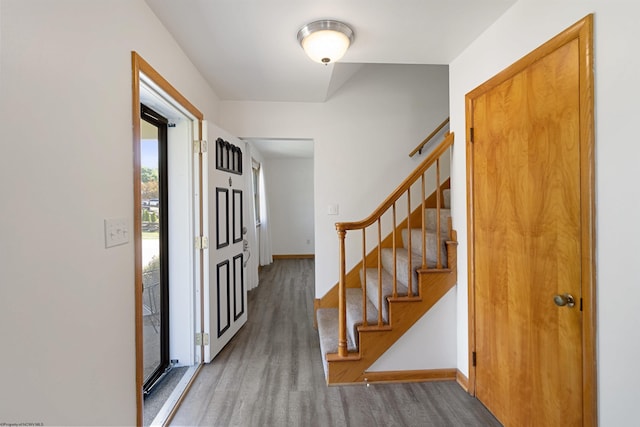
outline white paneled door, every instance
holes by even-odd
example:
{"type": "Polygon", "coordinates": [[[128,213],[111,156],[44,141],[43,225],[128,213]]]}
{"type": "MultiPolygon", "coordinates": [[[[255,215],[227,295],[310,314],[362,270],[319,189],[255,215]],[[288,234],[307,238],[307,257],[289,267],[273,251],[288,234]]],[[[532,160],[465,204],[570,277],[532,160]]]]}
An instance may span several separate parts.
{"type": "Polygon", "coordinates": [[[208,124],[206,132],[208,144],[205,169],[202,175],[209,179],[203,191],[206,196],[205,213],[208,242],[208,271],[205,275],[205,315],[208,319],[204,332],[208,335],[209,345],[205,347],[205,361],[210,362],[233,337],[247,320],[247,292],[245,281],[243,242],[244,238],[243,207],[245,180],[249,175],[242,169],[244,150],[244,143],[213,125],[208,124]]]}

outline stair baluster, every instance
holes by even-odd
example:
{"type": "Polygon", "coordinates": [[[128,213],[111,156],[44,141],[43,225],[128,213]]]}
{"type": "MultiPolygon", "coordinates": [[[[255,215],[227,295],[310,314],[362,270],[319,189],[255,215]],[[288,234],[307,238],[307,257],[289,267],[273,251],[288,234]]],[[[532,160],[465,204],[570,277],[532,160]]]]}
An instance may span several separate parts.
{"type": "MultiPolygon", "coordinates": [[[[408,279],[408,296],[411,297],[413,296],[413,285],[412,281],[413,277],[412,270],[412,255],[413,251],[411,250],[412,246],[411,219],[411,216],[412,215],[408,214],[407,219],[407,243],[408,253],[407,251],[408,259],[407,271],[408,279]]],[[[411,186],[407,190],[407,211],[409,214],[412,210],[411,203],[411,186]]],[[[394,256],[393,263],[395,264],[397,261],[394,256]]]]}
{"type": "Polygon", "coordinates": [[[339,270],[340,274],[339,279],[339,298],[338,302],[339,318],[338,356],[342,357],[346,357],[348,353],[347,343],[346,320],[346,286],[345,279],[346,271],[345,248],[345,244],[346,230],[338,230],[339,242],[339,255],[340,253],[339,261],[340,265],[339,270]]]}
{"type": "MultiPolygon", "coordinates": [[[[379,217],[377,222],[378,226],[378,307],[382,307],[382,246],[381,241],[382,243],[382,237],[381,220],[379,217]]],[[[378,310],[378,326],[383,326],[382,310],[378,310]]]]}
{"type": "MultiPolygon", "coordinates": [[[[392,241],[393,244],[392,249],[392,256],[394,260],[396,260],[397,254],[396,247],[397,249],[396,232],[397,227],[396,214],[396,204],[394,201],[392,210],[393,218],[392,241]]],[[[397,292],[397,265],[394,261],[393,266],[393,289],[392,294],[395,299],[398,295],[397,292]]]]}
{"type": "Polygon", "coordinates": [[[363,316],[363,325],[364,327],[368,326],[367,313],[367,283],[366,270],[367,266],[366,259],[366,228],[362,228],[362,278],[363,282],[362,287],[362,294],[363,316]]]}
{"type": "Polygon", "coordinates": [[[441,246],[441,231],[440,233],[441,225],[441,194],[440,171],[440,157],[436,161],[436,181],[437,185],[436,190],[436,231],[437,229],[436,238],[436,248],[438,248],[436,255],[437,259],[436,264],[438,269],[441,269],[442,267],[441,251],[439,249],[441,246]]]}
{"type": "Polygon", "coordinates": [[[421,223],[422,247],[421,245],[422,253],[421,268],[426,270],[427,266],[426,255],[427,255],[426,236],[426,178],[424,172],[421,176],[421,223]]]}

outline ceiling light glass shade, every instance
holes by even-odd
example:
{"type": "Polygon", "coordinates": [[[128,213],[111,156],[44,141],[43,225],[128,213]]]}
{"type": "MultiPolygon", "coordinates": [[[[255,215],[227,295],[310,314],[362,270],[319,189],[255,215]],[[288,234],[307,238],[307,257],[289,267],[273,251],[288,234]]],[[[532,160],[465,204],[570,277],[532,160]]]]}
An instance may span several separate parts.
{"type": "Polygon", "coordinates": [[[341,22],[332,20],[323,20],[313,22],[303,27],[298,33],[298,41],[308,56],[315,62],[326,64],[332,63],[343,57],[354,38],[354,34],[350,27],[341,22]]]}

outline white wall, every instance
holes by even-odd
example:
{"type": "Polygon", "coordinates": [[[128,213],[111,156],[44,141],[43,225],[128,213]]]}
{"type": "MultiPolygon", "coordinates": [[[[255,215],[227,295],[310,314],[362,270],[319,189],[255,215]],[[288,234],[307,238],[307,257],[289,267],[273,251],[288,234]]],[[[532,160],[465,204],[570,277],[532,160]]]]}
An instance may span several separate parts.
{"type": "Polygon", "coordinates": [[[272,247],[272,254],[277,255],[291,255],[314,254],[314,175],[313,158],[268,158],[263,164],[265,176],[267,196],[269,201],[272,247]]]}
{"type": "MultiPolygon", "coordinates": [[[[640,28],[637,23],[640,6],[635,2],[617,0],[577,1],[521,0],[516,4],[450,64],[450,98],[452,130],[458,135],[465,135],[465,94],[589,13],[594,12],[596,127],[596,165],[597,221],[596,250],[597,285],[597,338],[599,417],[601,426],[621,426],[637,424],[636,408],[638,400],[636,385],[640,380],[640,374],[635,366],[640,358],[640,344],[637,328],[640,323],[640,311],[636,308],[640,296],[638,258],[640,251],[640,223],[637,219],[640,208],[640,169],[636,166],[640,154],[635,123],[640,113],[637,96],[640,92],[640,82],[637,71],[640,67],[640,58],[637,54],[637,42],[640,38],[640,28]]],[[[459,232],[458,337],[458,368],[467,374],[467,240],[465,201],[465,144],[457,143],[454,147],[452,170],[454,223],[459,232]]]]}
{"type": "Polygon", "coordinates": [[[135,425],[134,252],[133,243],[108,249],[104,247],[103,218],[133,216],[133,173],[131,103],[131,50],[137,51],[210,119],[217,118],[218,99],[142,0],[42,1],[29,0],[2,0],[0,20],[0,281],[0,335],[2,343],[0,370],[0,417],[2,422],[41,422],[47,425],[135,425]]]}
{"type": "Polygon", "coordinates": [[[220,105],[220,125],[240,137],[271,138],[301,138],[314,140],[314,181],[316,296],[321,297],[338,281],[338,240],[334,225],[338,221],[363,220],[416,166],[424,157],[410,159],[407,154],[448,115],[448,71],[447,66],[365,65],[325,103],[257,102],[223,101],[220,105]],[[327,215],[328,204],[339,204],[339,216],[327,215]]]}
{"type": "Polygon", "coordinates": [[[446,294],[395,343],[367,370],[372,372],[383,371],[436,369],[449,369],[455,367],[456,353],[456,337],[453,332],[453,328],[448,325],[455,325],[456,313],[456,292],[454,287],[446,294]]]}

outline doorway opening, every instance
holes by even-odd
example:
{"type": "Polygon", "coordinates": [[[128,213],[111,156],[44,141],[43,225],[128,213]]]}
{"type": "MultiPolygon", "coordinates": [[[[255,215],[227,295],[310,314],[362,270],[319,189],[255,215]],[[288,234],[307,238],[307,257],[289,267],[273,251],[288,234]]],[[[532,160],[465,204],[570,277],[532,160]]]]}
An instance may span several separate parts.
{"type": "Polygon", "coordinates": [[[202,346],[196,343],[196,332],[202,329],[201,251],[193,246],[193,237],[201,233],[200,169],[199,156],[193,152],[193,141],[200,139],[202,114],[185,99],[145,61],[133,51],[132,55],[133,87],[134,178],[134,207],[136,358],[136,383],[137,425],[164,424],[169,421],[198,371],[202,360],[202,346]]]}

